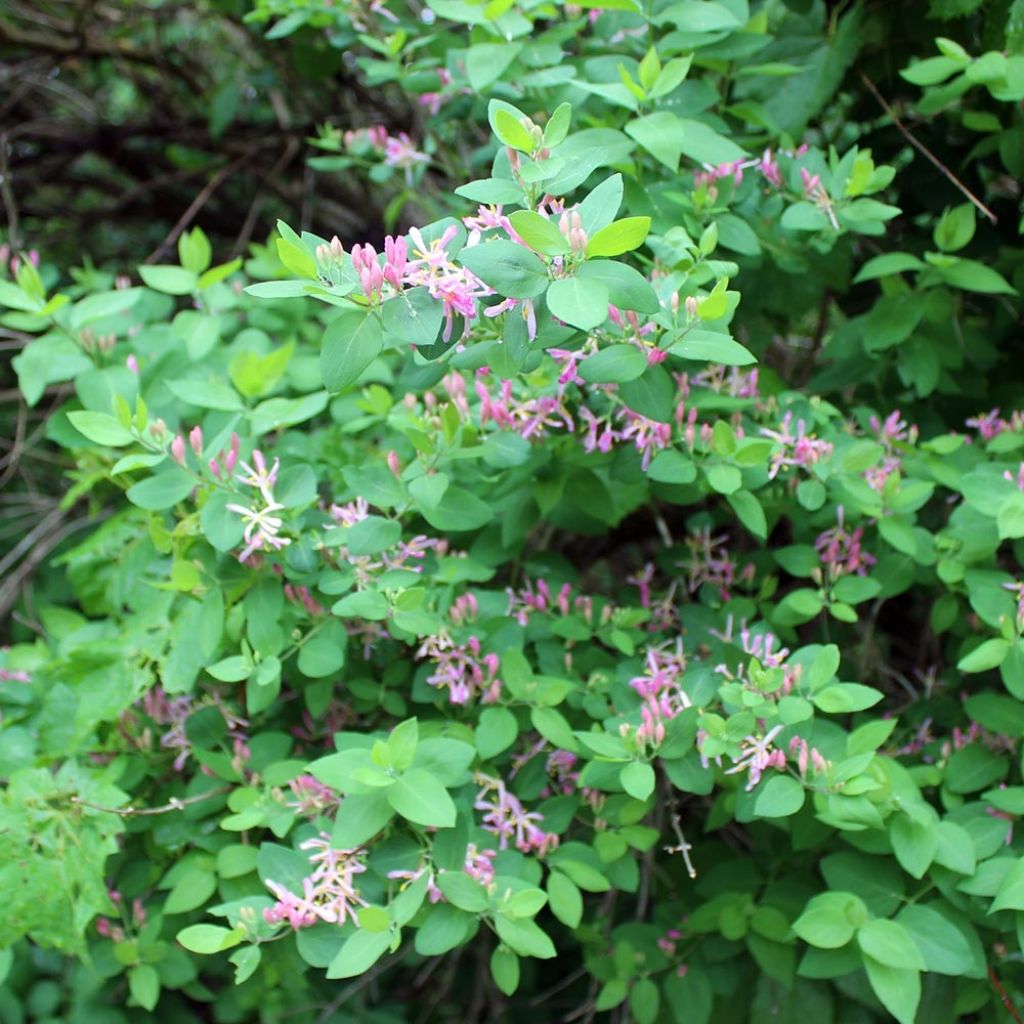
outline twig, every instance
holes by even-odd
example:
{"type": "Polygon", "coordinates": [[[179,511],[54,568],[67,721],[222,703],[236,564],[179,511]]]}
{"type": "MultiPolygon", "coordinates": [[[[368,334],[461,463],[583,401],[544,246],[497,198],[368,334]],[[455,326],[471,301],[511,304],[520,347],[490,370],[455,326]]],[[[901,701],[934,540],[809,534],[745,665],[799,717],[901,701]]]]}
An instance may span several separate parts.
{"type": "Polygon", "coordinates": [[[175,243],[180,235],[227,177],[250,159],[252,155],[247,153],[237,158],[229,164],[221,168],[200,192],[182,215],[163,241],[146,260],[145,264],[152,264],[167,248],[175,243]]]}
{"type": "Polygon", "coordinates": [[[587,968],[584,966],[580,966],[556,984],[532,999],[527,1004],[528,1007],[536,1007],[542,1005],[547,999],[568,987],[587,974],[587,968]]]}
{"type": "Polygon", "coordinates": [[[10,180],[10,172],[7,157],[7,134],[3,132],[0,136],[0,193],[7,216],[8,222],[8,239],[13,249],[17,250],[20,245],[18,210],[10,180]]]}
{"type": "Polygon", "coordinates": [[[195,796],[182,799],[178,798],[172,798],[164,805],[152,808],[137,808],[133,807],[113,808],[100,805],[72,796],[70,801],[77,806],[87,807],[91,809],[124,817],[153,816],[182,810],[187,806],[196,804],[216,796],[222,795],[231,791],[232,786],[224,786],[195,796]]]}
{"type": "Polygon", "coordinates": [[[905,127],[892,107],[884,98],[868,75],[861,70],[860,77],[895,126],[911,145],[930,161],[993,225],[998,224],[998,217],[979,199],[938,158],[905,127]]]}
{"type": "Polygon", "coordinates": [[[325,1006],[322,1013],[317,1017],[316,1024],[323,1024],[332,1017],[337,1010],[343,1007],[350,998],[372,982],[381,974],[407,956],[408,950],[403,950],[379,962],[350,985],[343,989],[339,996],[325,1006]]]}
{"type": "Polygon", "coordinates": [[[1017,1024],[1024,1024],[1024,1020],[1019,1013],[999,979],[993,966],[989,966],[988,975],[990,980],[1006,1009],[1017,1024]]]}
{"type": "Polygon", "coordinates": [[[678,845],[664,847],[665,852],[671,854],[678,853],[682,855],[690,879],[696,879],[697,873],[690,857],[690,852],[693,847],[688,843],[682,830],[680,814],[674,809],[670,818],[670,823],[678,839],[678,845]]]}

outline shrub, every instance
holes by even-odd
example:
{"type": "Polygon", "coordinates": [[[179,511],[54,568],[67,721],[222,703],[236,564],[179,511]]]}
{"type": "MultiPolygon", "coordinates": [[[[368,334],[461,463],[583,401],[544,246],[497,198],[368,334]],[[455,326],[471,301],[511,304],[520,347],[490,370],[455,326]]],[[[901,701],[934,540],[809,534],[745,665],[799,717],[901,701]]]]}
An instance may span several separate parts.
{"type": "MultiPolygon", "coordinates": [[[[1017,569],[1024,530],[1024,411],[979,411],[974,397],[1014,388],[994,339],[1014,331],[1019,258],[976,227],[977,198],[952,204],[925,233],[879,249],[899,216],[893,171],[860,143],[804,129],[828,107],[862,28],[855,11],[822,39],[819,8],[729,1],[671,4],[641,15],[629,0],[583,10],[433,0],[437,37],[386,23],[382,8],[259,4],[279,38],[304,26],[357,39],[377,56],[355,58],[367,80],[426,96],[432,143],[374,126],[323,143],[399,188],[394,206],[434,211],[413,229],[351,244],[280,225],[269,244],[221,265],[200,228],[180,234],[177,264],[140,265],[137,284],[89,267],[70,285],[25,257],[0,288],[4,327],[34,337],[13,362],[28,406],[69,380],[75,392],[47,422],[47,438],[75,461],[67,496],[103,520],[53,559],[24,618],[37,628],[1,654],[0,875],[7,895],[0,936],[8,971],[0,1013],[72,1020],[186,1019],[332,1021],[591,1019],[607,1010],[633,1021],[1000,1019],[1017,998],[1022,887],[1018,742],[1024,731],[1024,586],[1017,569]],[[465,163],[466,179],[441,194],[431,166],[465,163]]],[[[1008,56],[992,98],[1015,102],[1020,56],[1008,56]]],[[[994,62],[942,48],[968,85],[994,62]]]]}

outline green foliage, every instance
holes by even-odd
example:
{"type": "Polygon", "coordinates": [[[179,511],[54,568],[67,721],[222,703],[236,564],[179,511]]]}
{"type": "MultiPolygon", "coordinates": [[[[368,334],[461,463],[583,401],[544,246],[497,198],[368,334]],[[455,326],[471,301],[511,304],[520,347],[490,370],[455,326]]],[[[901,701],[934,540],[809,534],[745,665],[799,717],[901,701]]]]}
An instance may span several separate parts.
{"type": "MultiPolygon", "coordinates": [[[[922,116],[986,139],[959,155],[979,199],[939,175],[915,184],[924,162],[873,128],[875,95],[845,71],[897,15],[797,2],[608,3],[582,8],[432,0],[426,9],[260,0],[246,16],[284,59],[352,71],[365,95],[393,95],[420,112],[415,139],[391,127],[319,131],[310,173],[364,179],[387,204],[380,234],[354,246],[279,224],[244,260],[217,261],[227,246],[195,226],[127,283],[88,266],[66,278],[24,256],[0,273],[0,326],[20,343],[13,365],[27,411],[60,385],[45,436],[67,474],[67,498],[105,517],[46,549],[0,657],[0,880],[0,1018],[88,1020],[282,1020],[384,1024],[472,1017],[488,1005],[510,1022],[612,1013],[641,1024],[782,1020],[1000,1020],[1020,998],[1024,785],[1017,749],[1024,734],[1023,413],[1014,410],[1020,257],[986,204],[1004,209],[1021,133],[1017,6],[933,4],[935,17],[965,20],[964,39],[909,46],[904,77],[922,116]],[[1002,37],[987,50],[971,34],[975,25],[1002,37]]],[[[208,130],[223,135],[234,115],[219,89],[208,130]]]]}

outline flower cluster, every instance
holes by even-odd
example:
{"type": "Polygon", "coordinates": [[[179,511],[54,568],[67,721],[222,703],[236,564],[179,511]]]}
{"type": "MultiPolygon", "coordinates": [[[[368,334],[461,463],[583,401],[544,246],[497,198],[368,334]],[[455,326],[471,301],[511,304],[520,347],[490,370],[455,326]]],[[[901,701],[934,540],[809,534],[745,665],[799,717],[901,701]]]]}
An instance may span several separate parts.
{"type": "Polygon", "coordinates": [[[864,550],[862,545],[864,529],[861,525],[851,530],[846,527],[844,510],[842,506],[837,506],[837,525],[819,534],[815,542],[815,546],[827,577],[831,581],[837,580],[844,575],[853,574],[863,576],[877,560],[871,553],[864,550]]]}
{"type": "Polygon", "coordinates": [[[558,835],[542,831],[540,827],[544,816],[537,812],[526,812],[522,804],[514,794],[510,793],[502,780],[477,772],[473,779],[480,788],[474,806],[477,810],[486,811],[482,820],[482,828],[499,838],[499,849],[507,849],[510,841],[520,852],[527,853],[534,852],[542,856],[558,845],[558,835]]]}
{"type": "Polygon", "coordinates": [[[835,447],[831,442],[815,438],[813,434],[809,434],[805,423],[802,419],[796,421],[794,433],[793,415],[791,411],[786,411],[776,431],[763,427],[760,434],[775,441],[780,446],[771,456],[769,470],[769,478],[775,478],[783,467],[810,467],[830,457],[835,447]]]}
{"type": "Polygon", "coordinates": [[[732,758],[734,766],[726,770],[726,774],[747,773],[748,780],[745,789],[750,792],[758,783],[765,769],[771,767],[782,770],[786,764],[786,754],[781,748],[773,747],[774,738],[783,730],[783,725],[777,725],[761,736],[749,734],[741,742],[739,756],[732,758]]]}
{"type": "Polygon", "coordinates": [[[367,902],[358,893],[355,882],[355,876],[365,871],[366,867],[361,851],[333,849],[328,833],[322,833],[320,837],[313,837],[300,844],[300,849],[316,851],[308,856],[314,870],[302,880],[302,894],[298,895],[270,878],[264,881],[276,898],[275,904],[264,911],[264,918],[268,924],[275,925],[286,921],[293,930],[310,926],[320,921],[341,925],[350,920],[356,921],[356,908],[366,906],[367,902]]]}
{"type": "Polygon", "coordinates": [[[682,678],[686,668],[686,661],[681,638],[677,638],[674,645],[669,641],[662,645],[649,647],[645,654],[645,673],[630,680],[630,686],[643,700],[640,711],[642,722],[634,737],[639,744],[657,747],[666,739],[665,721],[671,719],[693,704],[682,686],[682,678]]]}
{"type": "Polygon", "coordinates": [[[428,685],[440,688],[447,688],[449,703],[463,706],[476,697],[484,703],[494,703],[499,699],[502,684],[497,674],[500,668],[498,655],[492,653],[482,654],[479,638],[472,634],[464,643],[456,643],[445,628],[437,634],[426,637],[417,651],[417,657],[431,659],[435,668],[427,678],[428,685]]]}
{"type": "Polygon", "coordinates": [[[245,547],[239,555],[239,561],[244,562],[257,551],[279,550],[291,543],[291,539],[279,536],[283,521],[277,513],[285,507],[274,499],[273,490],[280,466],[280,459],[276,458],[269,468],[261,451],[256,448],[252,454],[253,465],[238,462],[243,472],[238,478],[240,482],[254,489],[258,493],[250,506],[233,503],[226,504],[226,509],[240,515],[243,519],[245,547]]]}

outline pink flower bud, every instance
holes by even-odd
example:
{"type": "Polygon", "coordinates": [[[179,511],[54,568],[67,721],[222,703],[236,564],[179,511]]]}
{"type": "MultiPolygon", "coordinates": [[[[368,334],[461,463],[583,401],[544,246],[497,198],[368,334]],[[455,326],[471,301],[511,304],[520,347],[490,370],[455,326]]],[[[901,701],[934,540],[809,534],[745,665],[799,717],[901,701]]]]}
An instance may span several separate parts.
{"type": "Polygon", "coordinates": [[[126,358],[126,366],[134,374],[138,375],[140,371],[138,360],[133,353],[126,358]]]}
{"type": "Polygon", "coordinates": [[[171,443],[170,448],[171,456],[179,465],[184,466],[186,461],[185,456],[185,441],[182,435],[178,433],[171,443]]]}
{"type": "Polygon", "coordinates": [[[215,478],[220,479],[221,475],[221,468],[218,462],[215,458],[211,458],[208,464],[210,471],[215,478]]]}
{"type": "Polygon", "coordinates": [[[189,441],[192,449],[198,458],[202,455],[203,445],[203,435],[201,427],[197,425],[193,427],[189,434],[189,441]]]}
{"type": "Polygon", "coordinates": [[[388,451],[387,460],[387,464],[394,477],[399,478],[401,473],[401,465],[398,454],[394,450],[388,451]]]}

